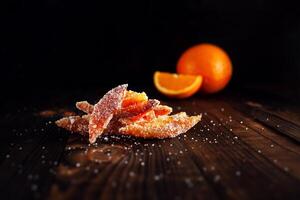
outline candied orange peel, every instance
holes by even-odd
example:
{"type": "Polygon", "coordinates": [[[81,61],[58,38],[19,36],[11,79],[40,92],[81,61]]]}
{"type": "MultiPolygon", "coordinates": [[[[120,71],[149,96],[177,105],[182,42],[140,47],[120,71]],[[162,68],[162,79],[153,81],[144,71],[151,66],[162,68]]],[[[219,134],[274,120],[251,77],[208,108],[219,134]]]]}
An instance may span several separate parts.
{"type": "Polygon", "coordinates": [[[83,135],[88,137],[90,143],[94,143],[102,134],[121,134],[144,138],[159,138],[159,139],[176,137],[180,134],[185,133],[194,126],[201,120],[201,115],[192,116],[188,116],[184,111],[173,115],[170,115],[172,108],[165,105],[160,105],[160,101],[148,98],[145,92],[140,93],[129,90],[127,90],[128,85],[124,84],[110,90],[94,105],[91,104],[86,101],[81,101],[76,103],[76,107],[85,113],[83,116],[71,116],[65,117],[56,121],[56,125],[69,131],[83,135]]]}
{"type": "Polygon", "coordinates": [[[201,120],[201,115],[193,116],[190,117],[186,115],[187,114],[184,112],[169,116],[166,115],[155,118],[150,121],[143,121],[129,124],[129,125],[122,127],[119,129],[120,133],[129,135],[133,135],[137,137],[146,138],[159,138],[161,139],[166,138],[170,138],[178,136],[178,135],[186,132],[201,120]]]}

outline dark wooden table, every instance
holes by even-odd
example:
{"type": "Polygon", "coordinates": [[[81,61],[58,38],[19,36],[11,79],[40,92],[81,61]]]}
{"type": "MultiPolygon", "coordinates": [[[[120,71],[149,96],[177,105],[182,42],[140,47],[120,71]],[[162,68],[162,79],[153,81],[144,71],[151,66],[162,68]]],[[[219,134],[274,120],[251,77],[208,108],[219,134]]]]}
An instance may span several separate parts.
{"type": "MultiPolygon", "coordinates": [[[[144,140],[114,135],[103,137],[97,141],[97,145],[89,145],[85,139],[76,135],[72,135],[56,127],[53,122],[63,112],[67,110],[74,111],[74,101],[86,99],[94,103],[105,91],[84,91],[70,92],[52,91],[46,95],[38,94],[22,99],[14,99],[3,105],[1,118],[0,175],[1,199],[155,199],[300,199],[300,112],[296,101],[288,96],[280,95],[274,91],[268,92],[249,89],[242,92],[234,91],[212,96],[198,96],[185,100],[170,100],[163,98],[163,102],[173,107],[175,112],[184,111],[190,114],[196,114],[203,113],[203,120],[195,127],[187,133],[173,139],[159,140],[144,140]],[[48,109],[56,111],[55,115],[51,116],[40,112],[48,109]]],[[[162,98],[155,93],[150,92],[155,97],[162,98]]]]}

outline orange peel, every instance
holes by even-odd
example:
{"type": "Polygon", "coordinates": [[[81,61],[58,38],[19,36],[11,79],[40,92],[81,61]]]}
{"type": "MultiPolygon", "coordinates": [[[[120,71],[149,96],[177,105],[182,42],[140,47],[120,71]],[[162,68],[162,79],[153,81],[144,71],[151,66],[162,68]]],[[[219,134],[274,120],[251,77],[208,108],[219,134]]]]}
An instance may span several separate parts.
{"type": "Polygon", "coordinates": [[[78,133],[89,137],[89,142],[94,143],[98,137],[105,133],[112,134],[121,134],[144,138],[159,138],[159,139],[175,137],[182,133],[186,132],[201,120],[201,115],[189,116],[184,112],[178,113],[174,115],[169,115],[172,111],[171,107],[164,105],[160,105],[159,101],[155,99],[149,99],[145,93],[139,93],[132,91],[127,91],[127,85],[125,84],[112,89],[101,98],[97,104],[93,105],[85,101],[76,102],[76,107],[87,114],[80,116],[73,116],[65,117],[56,121],[56,125],[69,131],[78,133]]]}

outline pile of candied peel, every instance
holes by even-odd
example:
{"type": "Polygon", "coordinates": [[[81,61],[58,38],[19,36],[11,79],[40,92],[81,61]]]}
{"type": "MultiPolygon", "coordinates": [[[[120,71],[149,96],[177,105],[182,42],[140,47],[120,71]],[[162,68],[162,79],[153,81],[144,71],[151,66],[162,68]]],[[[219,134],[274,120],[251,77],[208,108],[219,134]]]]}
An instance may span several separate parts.
{"type": "Polygon", "coordinates": [[[160,105],[159,101],[155,99],[148,99],[147,95],[143,92],[139,93],[133,91],[127,90],[127,84],[124,84],[110,90],[102,97],[97,104],[92,105],[85,101],[76,102],[76,107],[86,113],[81,116],[71,116],[65,117],[56,121],[57,126],[61,127],[70,131],[78,133],[88,137],[90,143],[94,143],[98,137],[105,133],[108,134],[121,134],[144,138],[161,138],[159,139],[174,137],[186,132],[201,120],[201,115],[192,116],[188,116],[184,111],[173,115],[169,115],[172,111],[171,107],[164,105],[160,105]]]}

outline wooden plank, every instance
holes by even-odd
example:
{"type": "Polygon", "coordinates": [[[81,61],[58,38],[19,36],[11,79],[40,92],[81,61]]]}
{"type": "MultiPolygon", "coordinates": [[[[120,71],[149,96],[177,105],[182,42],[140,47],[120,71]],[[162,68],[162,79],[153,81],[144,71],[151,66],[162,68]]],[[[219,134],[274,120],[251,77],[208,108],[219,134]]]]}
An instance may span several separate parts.
{"type": "MultiPolygon", "coordinates": [[[[299,143],[281,135],[282,130],[270,126],[262,121],[256,120],[246,112],[241,112],[245,105],[238,103],[235,98],[213,96],[204,98],[198,97],[186,100],[166,100],[166,104],[173,106],[176,112],[181,111],[186,111],[190,114],[204,113],[203,121],[186,134],[173,139],[161,140],[144,140],[127,137],[115,136],[104,137],[99,140],[97,145],[89,145],[86,140],[79,136],[71,135],[65,148],[65,141],[69,133],[61,131],[52,124],[45,126],[46,119],[33,117],[32,111],[22,112],[18,115],[11,113],[0,130],[6,132],[13,130],[15,125],[17,129],[11,136],[1,135],[1,144],[8,143],[0,147],[3,151],[1,155],[2,161],[0,166],[2,194],[10,193],[10,197],[16,199],[29,198],[74,199],[178,199],[299,199],[300,194],[298,188],[300,177],[300,150],[299,143]],[[15,136],[18,132],[27,130],[22,136],[15,136]],[[60,159],[59,166],[52,170],[60,159]],[[14,146],[9,144],[14,139],[14,146]],[[11,156],[8,160],[6,154],[11,156]],[[18,150],[21,145],[23,150],[18,150]],[[21,168],[22,173],[18,173],[21,168]]],[[[274,117],[281,117],[282,121],[274,123],[293,123],[298,120],[289,121],[288,114],[283,117],[275,110],[264,107],[262,111],[271,114],[271,122],[274,117]]],[[[70,102],[70,95],[64,101],[70,102]]]]}
{"type": "MultiPolygon", "coordinates": [[[[118,198],[141,199],[139,198],[151,199],[164,198],[168,199],[193,197],[208,199],[217,199],[216,195],[207,184],[201,172],[193,162],[183,146],[177,139],[169,140],[148,140],[144,141],[139,139],[111,137],[107,136],[107,140],[101,140],[97,146],[89,146],[77,140],[76,145],[72,141],[66,146],[67,150],[70,146],[77,146],[73,151],[80,151],[76,153],[82,154],[87,151],[90,153],[91,149],[98,152],[104,149],[108,149],[112,154],[117,151],[122,151],[121,158],[116,159],[117,155],[113,155],[113,160],[97,163],[92,160],[81,160],[80,168],[69,164],[61,164],[58,168],[57,179],[50,192],[50,199],[56,199],[61,196],[62,199],[85,198],[89,199],[100,198],[109,199],[114,198],[118,198]],[[71,171],[77,171],[73,175],[62,178],[65,173],[66,168],[71,171]],[[76,174],[80,174],[80,180],[75,184],[70,183],[76,179],[76,174]],[[78,197],[77,192],[79,189],[84,192],[78,197]],[[62,189],[64,185],[70,185],[65,191],[62,189]],[[90,169],[87,172],[86,168],[88,165],[90,169]],[[97,174],[92,173],[97,170],[97,174]]],[[[64,160],[69,160],[74,158],[65,157],[64,160]]],[[[106,160],[105,155],[102,159],[106,160]]]]}
{"type": "MultiPolygon", "coordinates": [[[[191,112],[207,111],[209,114],[205,116],[201,128],[197,127],[193,130],[185,137],[183,136],[172,140],[154,141],[151,143],[146,143],[146,148],[142,145],[140,140],[126,141],[122,141],[132,146],[133,152],[128,153],[123,160],[117,163],[109,164],[104,167],[104,172],[99,174],[99,182],[92,182],[92,185],[82,187],[80,189],[92,187],[95,192],[87,197],[92,198],[96,198],[100,196],[104,198],[119,198],[123,197],[134,198],[174,198],[176,197],[187,198],[197,197],[194,195],[199,194],[201,198],[207,199],[212,197],[217,198],[224,198],[243,199],[264,197],[277,199],[287,195],[291,198],[295,198],[298,194],[295,187],[299,181],[265,157],[265,151],[259,152],[253,144],[258,143],[259,146],[266,138],[262,137],[252,143],[239,135],[241,131],[232,131],[225,125],[218,126],[217,129],[210,121],[212,120],[224,124],[219,119],[225,116],[214,116],[216,112],[213,108],[221,102],[208,103],[196,101],[192,106],[187,102],[173,103],[178,110],[187,110],[191,112]],[[200,188],[206,192],[197,193],[186,186],[191,185],[198,190],[200,186],[194,186],[195,182],[195,177],[200,177],[204,184],[200,188]],[[163,174],[161,185],[155,181],[153,184],[153,177],[160,179],[159,174],[163,174]],[[273,189],[278,189],[278,193],[271,193],[273,189]],[[149,152],[153,152],[151,156],[147,156],[149,152]],[[239,140],[234,139],[238,134],[239,140]],[[283,182],[287,186],[280,186],[283,182]],[[185,155],[180,157],[181,152],[185,155]],[[127,159],[126,166],[123,165],[127,159]],[[112,174],[109,177],[108,172],[112,174]],[[144,162],[144,166],[140,165],[144,162]]],[[[238,128],[242,125],[235,120],[233,126],[238,128]]],[[[234,110],[230,110],[231,114],[235,116],[234,110]]],[[[298,159],[299,155],[295,154],[294,159],[298,159]]],[[[254,131],[255,135],[260,135],[254,131]]]]}
{"type": "Polygon", "coordinates": [[[35,116],[32,113],[29,115],[18,114],[20,115],[14,115],[21,118],[19,119],[10,120],[10,123],[6,123],[7,129],[6,135],[10,135],[7,140],[13,142],[9,142],[9,147],[5,150],[6,154],[0,165],[0,175],[1,173],[0,185],[2,197],[6,197],[9,199],[36,198],[47,192],[47,182],[51,179],[54,165],[59,162],[58,161],[63,149],[65,139],[68,135],[61,133],[56,127],[44,125],[49,120],[44,120],[35,116]],[[29,127],[28,124],[35,124],[29,127]],[[16,188],[18,188],[18,192],[16,192],[16,188]]]}
{"type": "Polygon", "coordinates": [[[251,116],[256,120],[262,123],[267,126],[276,130],[280,133],[284,134],[289,137],[297,141],[298,142],[300,142],[300,126],[297,124],[293,122],[288,120],[289,116],[287,112],[286,111],[284,117],[279,116],[273,112],[270,112],[265,109],[261,106],[257,106],[261,104],[250,104],[249,102],[245,105],[237,105],[238,109],[251,116]]]}
{"type": "MultiPolygon", "coordinates": [[[[298,194],[296,187],[299,183],[299,179],[297,179],[290,174],[279,168],[274,166],[274,163],[269,161],[261,152],[251,146],[242,139],[235,139],[239,132],[238,130],[231,130],[222,125],[222,122],[212,115],[216,113],[215,107],[218,107],[218,103],[209,103],[209,101],[194,101],[193,107],[189,106],[190,102],[180,102],[182,109],[192,112],[196,110],[208,112],[203,119],[201,131],[197,133],[193,132],[188,137],[196,138],[200,136],[205,137],[202,144],[203,148],[199,148],[194,144],[193,140],[185,140],[186,146],[189,147],[196,162],[201,167],[205,166],[207,170],[207,175],[212,182],[218,175],[222,178],[217,190],[221,192],[223,197],[236,199],[259,198],[265,197],[272,198],[282,198],[288,195],[292,198],[296,198],[298,194]],[[274,189],[279,192],[272,193],[274,189]],[[213,167],[213,171],[208,169],[213,167]],[[213,141],[217,141],[216,145],[213,141]],[[253,179],[256,181],[248,181],[253,179]]],[[[293,157],[295,166],[299,165],[299,155],[297,154],[293,157]]],[[[219,107],[219,113],[222,109],[219,107]]],[[[233,114],[227,111],[227,114],[233,114]]]]}
{"type": "Polygon", "coordinates": [[[300,147],[288,138],[283,136],[276,130],[270,129],[263,124],[257,122],[243,114],[237,111],[230,104],[223,102],[212,102],[211,106],[218,105],[218,107],[215,107],[211,115],[217,120],[221,120],[222,125],[229,130],[233,131],[236,136],[244,141],[267,158],[271,162],[273,162],[276,166],[285,171],[289,171],[293,176],[300,178],[300,171],[299,167],[300,163],[300,147]]]}

